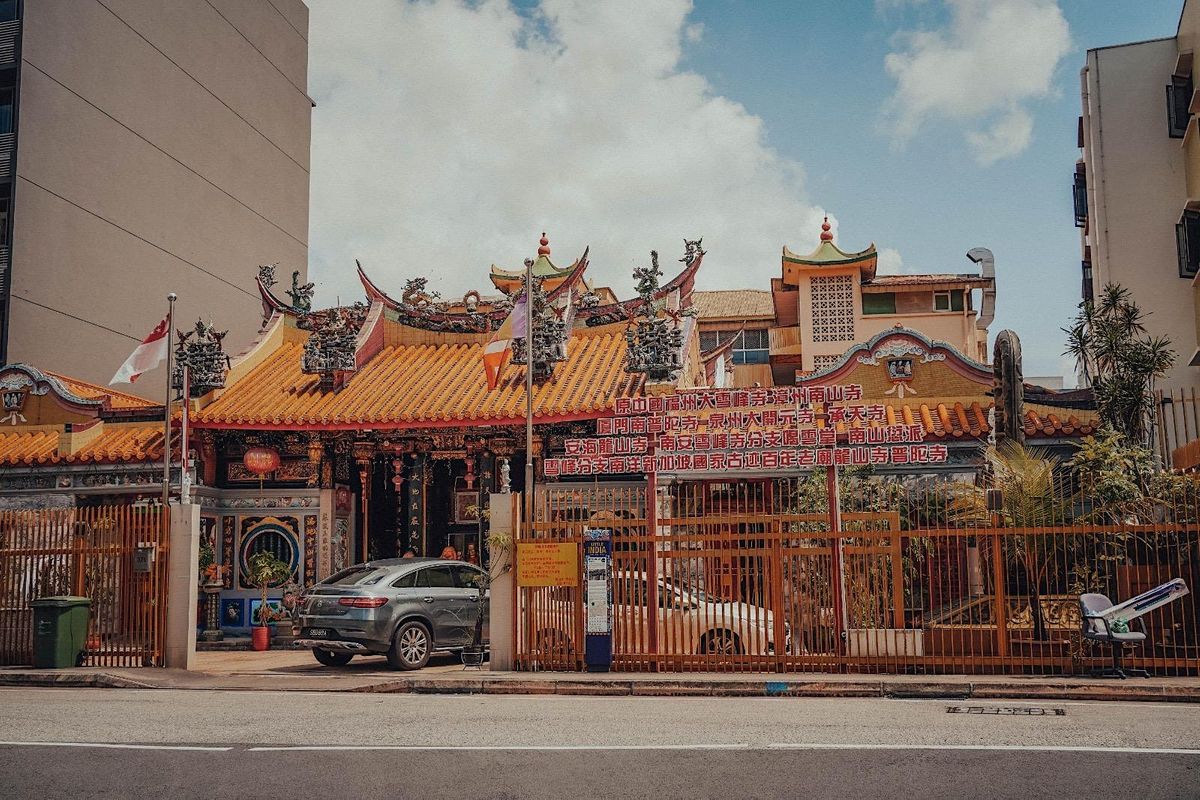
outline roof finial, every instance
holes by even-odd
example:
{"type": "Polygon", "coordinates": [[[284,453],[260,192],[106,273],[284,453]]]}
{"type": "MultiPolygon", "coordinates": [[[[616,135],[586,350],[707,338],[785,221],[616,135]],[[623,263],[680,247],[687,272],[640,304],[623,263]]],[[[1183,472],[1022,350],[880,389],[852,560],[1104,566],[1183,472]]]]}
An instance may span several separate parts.
{"type": "Polygon", "coordinates": [[[543,232],[539,241],[540,246],[537,251],[539,256],[549,256],[551,252],[548,239],[545,232],[543,232]]]}
{"type": "Polygon", "coordinates": [[[828,216],[824,215],[824,221],[821,227],[823,232],[819,235],[822,242],[832,242],[834,237],[831,231],[831,227],[828,220],[828,216]]]}

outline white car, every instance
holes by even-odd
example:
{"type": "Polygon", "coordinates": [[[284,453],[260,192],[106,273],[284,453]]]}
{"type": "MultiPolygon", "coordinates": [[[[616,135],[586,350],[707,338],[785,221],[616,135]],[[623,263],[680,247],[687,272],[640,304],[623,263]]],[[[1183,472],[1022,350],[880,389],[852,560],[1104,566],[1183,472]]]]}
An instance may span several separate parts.
{"type": "MultiPolygon", "coordinates": [[[[657,616],[659,653],[669,655],[712,654],[729,655],[771,655],[777,652],[774,614],[766,608],[747,603],[727,601],[710,596],[700,589],[675,583],[668,576],[658,576],[657,616]]],[[[647,574],[640,572],[616,572],[613,577],[613,647],[616,654],[648,652],[649,617],[647,574]]],[[[790,628],[785,620],[782,624],[783,652],[789,651],[790,628]]]]}

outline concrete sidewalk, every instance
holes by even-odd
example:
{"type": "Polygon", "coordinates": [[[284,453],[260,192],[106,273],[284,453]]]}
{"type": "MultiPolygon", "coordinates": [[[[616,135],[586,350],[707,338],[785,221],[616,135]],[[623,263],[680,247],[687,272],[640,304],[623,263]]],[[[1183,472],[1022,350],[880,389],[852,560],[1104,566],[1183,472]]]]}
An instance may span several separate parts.
{"type": "Polygon", "coordinates": [[[702,673],[619,673],[597,674],[465,670],[454,656],[437,656],[426,668],[415,672],[393,672],[382,658],[357,658],[344,668],[328,668],[316,663],[309,652],[287,650],[262,652],[209,652],[197,654],[197,671],[144,668],[85,668],[58,670],[0,667],[0,686],[89,687],[112,688],[386,693],[617,695],[735,697],[906,697],[960,699],[1119,700],[1200,703],[1200,678],[1094,679],[1084,677],[826,674],[702,673]]]}

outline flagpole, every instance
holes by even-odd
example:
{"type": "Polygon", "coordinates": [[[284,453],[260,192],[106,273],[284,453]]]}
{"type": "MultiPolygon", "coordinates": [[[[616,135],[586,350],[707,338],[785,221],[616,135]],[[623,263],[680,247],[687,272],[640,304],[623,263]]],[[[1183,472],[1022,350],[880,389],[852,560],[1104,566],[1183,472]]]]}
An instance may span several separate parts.
{"type": "Polygon", "coordinates": [[[173,317],[174,307],[177,295],[172,291],[167,297],[169,303],[166,366],[166,388],[164,416],[163,471],[162,494],[162,505],[166,514],[169,504],[171,449],[170,443],[171,423],[172,383],[173,357],[172,344],[174,336],[174,321],[173,317]]]}
{"type": "Polygon", "coordinates": [[[188,363],[184,363],[182,367],[181,438],[181,475],[180,498],[181,506],[190,503],[189,445],[190,381],[190,372],[188,363]]]}
{"type": "MultiPolygon", "coordinates": [[[[526,409],[526,454],[525,477],[525,524],[530,527],[533,522],[534,495],[533,410],[533,386],[534,350],[532,338],[534,313],[532,291],[533,259],[527,259],[525,264],[526,268],[525,283],[525,299],[526,409]]],[[[526,532],[532,528],[526,527],[526,532]]]]}

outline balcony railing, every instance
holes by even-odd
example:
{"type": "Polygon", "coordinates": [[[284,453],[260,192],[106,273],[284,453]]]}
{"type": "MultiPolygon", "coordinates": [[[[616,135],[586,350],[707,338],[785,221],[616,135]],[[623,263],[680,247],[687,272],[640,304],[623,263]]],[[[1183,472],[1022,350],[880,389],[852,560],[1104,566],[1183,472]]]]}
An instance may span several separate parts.
{"type": "Polygon", "coordinates": [[[15,62],[17,58],[18,44],[21,28],[21,20],[12,20],[5,22],[0,22],[0,66],[15,62]]]}
{"type": "Polygon", "coordinates": [[[3,245],[0,249],[0,298],[2,298],[7,294],[10,281],[11,251],[10,247],[3,245]]]}
{"type": "Polygon", "coordinates": [[[5,134],[0,134],[0,179],[12,178],[13,171],[15,150],[15,133],[7,133],[5,134]]]}

